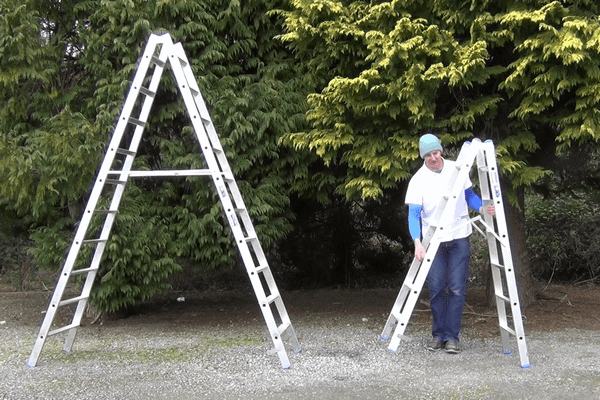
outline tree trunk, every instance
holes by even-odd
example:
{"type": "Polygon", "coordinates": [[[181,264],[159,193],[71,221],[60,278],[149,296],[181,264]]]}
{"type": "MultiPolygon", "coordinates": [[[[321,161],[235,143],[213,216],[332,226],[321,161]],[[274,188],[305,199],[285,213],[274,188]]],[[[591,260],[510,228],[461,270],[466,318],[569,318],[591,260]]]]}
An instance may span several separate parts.
{"type": "MultiPolygon", "coordinates": [[[[520,302],[522,309],[533,302],[535,295],[535,282],[532,277],[526,240],[525,227],[524,200],[524,187],[516,188],[516,194],[518,205],[512,204],[507,197],[507,190],[503,190],[503,199],[510,245],[512,254],[513,262],[518,288],[520,302]]],[[[505,183],[505,189],[509,185],[505,183]]]]}

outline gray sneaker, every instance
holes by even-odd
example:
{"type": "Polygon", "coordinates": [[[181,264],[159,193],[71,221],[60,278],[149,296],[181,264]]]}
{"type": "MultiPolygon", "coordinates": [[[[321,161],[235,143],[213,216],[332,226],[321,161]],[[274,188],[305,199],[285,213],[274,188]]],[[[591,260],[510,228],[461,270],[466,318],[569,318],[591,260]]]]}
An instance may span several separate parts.
{"type": "Polygon", "coordinates": [[[446,343],[445,349],[446,353],[452,354],[456,354],[460,353],[461,350],[460,349],[459,344],[457,340],[448,340],[446,343]]]}
{"type": "Polygon", "coordinates": [[[442,342],[435,337],[431,337],[426,344],[426,349],[430,351],[438,351],[444,348],[444,342],[442,342]]]}

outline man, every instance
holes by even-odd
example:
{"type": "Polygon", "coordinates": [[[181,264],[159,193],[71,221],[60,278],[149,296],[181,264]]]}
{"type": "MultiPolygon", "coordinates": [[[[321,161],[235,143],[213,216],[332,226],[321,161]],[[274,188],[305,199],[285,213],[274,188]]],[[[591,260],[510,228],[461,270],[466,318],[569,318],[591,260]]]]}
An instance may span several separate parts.
{"type": "MultiPolygon", "coordinates": [[[[468,178],[455,207],[453,223],[445,229],[450,232],[441,242],[433,261],[427,277],[429,290],[429,295],[433,318],[432,337],[426,345],[428,350],[433,351],[444,349],[447,353],[456,354],[460,352],[459,343],[459,336],[466,293],[466,288],[469,271],[470,249],[468,238],[472,231],[471,224],[465,223],[469,219],[468,207],[480,212],[484,212],[482,201],[472,190],[472,184],[468,178]]],[[[427,252],[421,242],[421,236],[432,222],[435,210],[443,195],[451,189],[449,186],[455,163],[442,157],[442,148],[440,140],[432,134],[424,134],[419,141],[420,156],[424,159],[424,164],[410,180],[405,200],[409,207],[408,216],[410,233],[415,245],[415,257],[421,262],[427,252]]],[[[495,215],[495,207],[491,205],[484,211],[491,215],[495,215]]]]}

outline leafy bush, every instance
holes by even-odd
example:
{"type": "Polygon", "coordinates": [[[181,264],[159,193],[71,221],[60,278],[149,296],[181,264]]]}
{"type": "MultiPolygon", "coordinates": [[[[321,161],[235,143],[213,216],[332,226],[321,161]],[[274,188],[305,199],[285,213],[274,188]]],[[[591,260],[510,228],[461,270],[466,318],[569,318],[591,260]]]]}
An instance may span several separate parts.
{"type": "Polygon", "coordinates": [[[600,272],[600,244],[598,240],[600,233],[599,197],[597,193],[563,193],[547,198],[534,194],[528,195],[526,209],[526,220],[527,238],[533,276],[539,279],[566,282],[577,282],[585,280],[595,280],[600,272]]]}

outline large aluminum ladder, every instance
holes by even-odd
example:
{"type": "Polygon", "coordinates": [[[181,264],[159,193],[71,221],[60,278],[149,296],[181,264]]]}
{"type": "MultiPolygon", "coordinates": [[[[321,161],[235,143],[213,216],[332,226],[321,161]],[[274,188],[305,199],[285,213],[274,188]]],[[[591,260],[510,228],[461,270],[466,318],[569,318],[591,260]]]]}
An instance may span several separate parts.
{"type": "Polygon", "coordinates": [[[299,343],[262,248],[220,142],[190,65],[181,44],[172,42],[171,36],[167,33],[160,35],[151,35],[140,59],[130,88],[100,169],[63,267],[27,365],[35,367],[47,337],[67,331],[64,351],[70,352],[100,265],[100,261],[116,217],[121,199],[130,177],[159,177],[204,176],[211,177],[216,188],[230,227],[249,276],[274,345],[272,352],[277,353],[284,369],[291,366],[284,346],[283,337],[289,342],[295,352],[301,352],[299,343]],[[168,63],[178,85],[202,151],[207,169],[174,170],[134,171],[132,167],[163,72],[168,63]],[[69,304],[76,307],[70,324],[60,327],[52,327],[53,321],[58,309],[69,304]],[[69,280],[77,275],[85,275],[80,295],[67,299],[62,299],[69,280]],[[75,268],[77,257],[85,246],[93,246],[93,255],[88,268],[75,268]],[[99,237],[91,237],[88,229],[93,216],[105,218],[99,237]],[[105,186],[109,187],[109,195],[103,194],[105,186]],[[100,210],[98,203],[110,205],[100,210]]]}
{"type": "Polygon", "coordinates": [[[387,350],[393,353],[397,351],[400,341],[405,338],[404,333],[426,279],[433,260],[440,244],[449,233],[448,228],[452,220],[458,197],[463,189],[472,167],[476,163],[482,199],[485,207],[494,203],[496,213],[495,218],[487,213],[465,221],[486,237],[488,242],[494,289],[503,349],[505,354],[511,354],[510,336],[516,337],[522,368],[529,368],[529,362],[517,286],[513,264],[500,185],[494,145],[492,141],[481,142],[478,138],[471,142],[464,142],[456,162],[456,168],[453,172],[449,185],[450,191],[444,195],[437,207],[433,219],[434,223],[430,225],[424,234],[422,243],[427,253],[421,262],[414,258],[381,335],[383,340],[391,339],[387,350]],[[512,322],[507,315],[507,304],[512,313],[512,322]]]}

